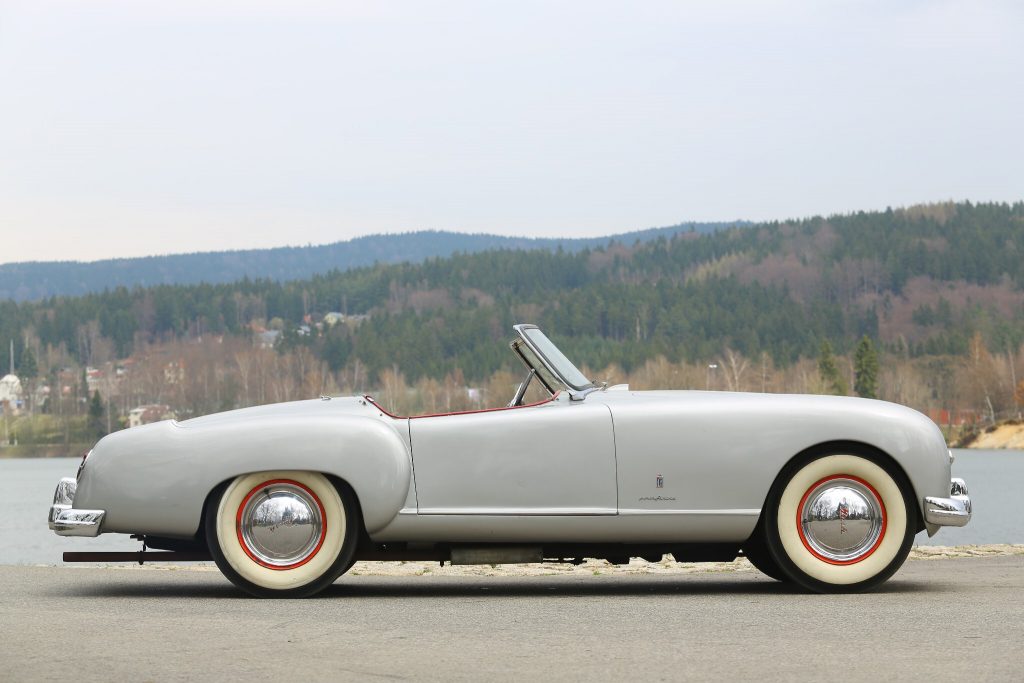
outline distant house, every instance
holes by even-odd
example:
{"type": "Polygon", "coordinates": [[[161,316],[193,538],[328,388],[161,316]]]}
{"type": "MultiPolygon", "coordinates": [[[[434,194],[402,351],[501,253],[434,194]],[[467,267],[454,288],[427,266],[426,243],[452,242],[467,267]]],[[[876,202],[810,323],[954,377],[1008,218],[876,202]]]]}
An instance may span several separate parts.
{"type": "Polygon", "coordinates": [[[960,426],[977,424],[984,421],[984,416],[976,410],[968,409],[957,409],[952,411],[945,409],[930,409],[927,414],[933,421],[940,425],[945,425],[960,426]]]}
{"type": "Polygon", "coordinates": [[[363,314],[357,314],[349,315],[338,312],[329,312],[323,316],[323,323],[330,328],[339,323],[343,323],[351,325],[357,325],[367,319],[369,315],[363,314]]]}
{"type": "Polygon", "coordinates": [[[333,327],[335,325],[344,321],[345,319],[345,315],[339,312],[329,312],[324,315],[323,319],[323,323],[329,327],[333,327]]]}
{"type": "Polygon", "coordinates": [[[164,379],[167,384],[177,384],[184,381],[185,377],[185,370],[183,364],[175,361],[172,361],[165,364],[164,369],[164,379]]]}
{"type": "Polygon", "coordinates": [[[130,428],[163,420],[170,419],[175,419],[175,415],[168,405],[150,404],[136,407],[129,411],[128,420],[128,427],[130,428]]]}
{"type": "Polygon", "coordinates": [[[87,366],[85,370],[87,387],[90,393],[98,389],[103,378],[103,374],[100,369],[89,366],[87,366]]]}
{"type": "Polygon", "coordinates": [[[255,334],[255,342],[258,347],[262,349],[269,349],[274,347],[281,332],[277,330],[266,330],[255,334]]]}
{"type": "Polygon", "coordinates": [[[51,392],[50,386],[45,384],[39,384],[35,389],[35,393],[33,397],[32,405],[37,406],[43,406],[50,396],[51,392]]]}
{"type": "Polygon", "coordinates": [[[22,391],[22,387],[19,378],[13,374],[9,374],[0,379],[0,407],[2,407],[4,412],[9,412],[16,414],[21,409],[22,391]]]}

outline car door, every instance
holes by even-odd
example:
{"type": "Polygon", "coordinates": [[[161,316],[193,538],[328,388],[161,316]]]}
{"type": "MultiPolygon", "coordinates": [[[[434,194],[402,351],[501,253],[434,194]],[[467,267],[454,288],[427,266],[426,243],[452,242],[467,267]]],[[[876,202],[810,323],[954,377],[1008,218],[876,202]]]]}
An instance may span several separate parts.
{"type": "Polygon", "coordinates": [[[410,419],[410,429],[418,512],[422,515],[611,515],[617,512],[615,447],[610,410],[604,405],[570,401],[567,395],[541,405],[410,419]]]}

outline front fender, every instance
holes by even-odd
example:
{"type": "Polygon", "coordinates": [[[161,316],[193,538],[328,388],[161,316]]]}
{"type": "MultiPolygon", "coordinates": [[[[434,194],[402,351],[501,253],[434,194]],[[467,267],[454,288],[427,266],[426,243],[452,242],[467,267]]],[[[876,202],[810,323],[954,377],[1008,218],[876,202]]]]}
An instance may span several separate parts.
{"type": "Polygon", "coordinates": [[[948,496],[950,471],[946,444],[939,429],[926,416],[903,406],[881,401],[847,397],[715,392],[680,391],[676,392],[598,392],[586,398],[609,405],[614,417],[620,508],[659,509],[668,506],[660,500],[671,498],[678,510],[761,510],[773,483],[788,462],[809,449],[826,444],[864,444],[888,454],[904,471],[914,489],[918,508],[923,513],[924,496],[948,496]],[[664,488],[655,490],[656,475],[660,475],[664,488]]]}
{"type": "Polygon", "coordinates": [[[294,413],[265,419],[192,425],[167,421],[116,433],[99,441],[81,475],[74,505],[106,510],[102,532],[139,533],[173,537],[193,537],[198,531],[205,499],[217,485],[245,473],[272,470],[299,470],[321,472],[345,480],[358,495],[366,528],[371,533],[387,525],[405,503],[411,482],[411,455],[397,428],[372,415],[331,415],[294,413]]]}

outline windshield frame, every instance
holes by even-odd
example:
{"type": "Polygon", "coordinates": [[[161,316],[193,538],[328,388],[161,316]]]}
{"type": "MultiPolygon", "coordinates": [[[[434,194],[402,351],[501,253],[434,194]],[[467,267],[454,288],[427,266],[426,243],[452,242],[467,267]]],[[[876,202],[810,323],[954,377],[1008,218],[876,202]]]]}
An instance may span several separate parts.
{"type": "Polygon", "coordinates": [[[549,386],[549,382],[544,375],[550,375],[567,389],[572,397],[579,399],[598,388],[594,382],[589,380],[584,384],[571,383],[565,374],[569,371],[574,371],[585,379],[581,371],[573,364],[538,326],[533,324],[518,324],[513,327],[519,338],[512,342],[511,346],[516,353],[528,367],[538,370],[537,377],[541,378],[546,387],[554,393],[554,387],[549,386]],[[557,358],[553,359],[543,352],[530,336],[535,331],[542,336],[561,357],[568,368],[559,367],[557,358]],[[535,368],[533,363],[521,349],[522,344],[526,346],[528,351],[542,364],[544,368],[535,368]]]}

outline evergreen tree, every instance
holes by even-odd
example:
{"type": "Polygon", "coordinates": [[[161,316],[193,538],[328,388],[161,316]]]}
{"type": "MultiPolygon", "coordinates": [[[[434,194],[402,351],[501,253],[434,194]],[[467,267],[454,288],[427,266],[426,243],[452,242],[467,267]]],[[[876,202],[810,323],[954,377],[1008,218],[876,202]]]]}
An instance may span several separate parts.
{"type": "Polygon", "coordinates": [[[30,412],[34,409],[33,403],[35,392],[35,380],[39,372],[35,356],[31,349],[27,345],[22,351],[19,365],[17,371],[25,391],[26,406],[30,412]]]}
{"type": "Polygon", "coordinates": [[[827,340],[822,342],[819,355],[818,364],[819,372],[823,380],[830,390],[832,394],[839,395],[846,395],[848,392],[848,388],[842,376],[837,367],[830,343],[827,340]]]}
{"type": "Polygon", "coordinates": [[[27,345],[22,351],[17,370],[18,376],[23,380],[33,380],[38,374],[38,365],[34,353],[27,345]]]}
{"type": "Polygon", "coordinates": [[[88,422],[90,431],[96,434],[98,438],[106,435],[103,418],[105,414],[103,403],[99,391],[95,390],[89,403],[88,416],[88,422]]]}
{"type": "Polygon", "coordinates": [[[877,398],[877,388],[879,364],[876,350],[870,338],[865,335],[859,343],[854,355],[855,384],[854,389],[857,394],[864,398],[877,398]]]}
{"type": "Polygon", "coordinates": [[[82,401],[87,400],[89,396],[88,387],[88,382],[87,369],[83,366],[81,371],[79,385],[80,396],[82,401]]]}

